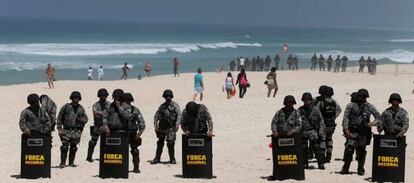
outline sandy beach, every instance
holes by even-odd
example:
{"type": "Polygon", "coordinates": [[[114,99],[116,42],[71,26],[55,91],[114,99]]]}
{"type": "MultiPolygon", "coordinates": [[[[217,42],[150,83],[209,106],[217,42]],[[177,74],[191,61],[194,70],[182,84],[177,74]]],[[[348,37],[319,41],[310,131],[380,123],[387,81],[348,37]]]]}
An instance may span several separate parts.
{"type": "MultiPolygon", "coordinates": [[[[154,158],[156,147],[156,138],[153,126],[153,117],[159,105],[165,100],[161,97],[163,89],[170,89],[174,91],[175,100],[183,109],[186,103],[191,100],[193,93],[193,73],[182,74],[177,79],[170,75],[156,76],[140,80],[134,79],[123,81],[61,81],[55,82],[55,89],[47,89],[47,82],[6,86],[0,86],[0,94],[2,101],[0,108],[3,125],[0,129],[0,142],[1,182],[133,182],[267,182],[266,177],[272,174],[271,150],[268,146],[270,139],[266,137],[270,132],[270,126],[273,115],[282,107],[283,98],[289,94],[294,95],[299,107],[303,103],[299,100],[303,92],[311,92],[315,98],[319,85],[326,84],[332,86],[335,92],[334,98],[340,105],[344,109],[350,100],[349,94],[361,88],[369,89],[370,95],[369,101],[382,113],[388,106],[388,98],[390,94],[395,92],[400,93],[403,99],[402,105],[412,117],[414,113],[414,98],[411,92],[414,87],[412,74],[406,74],[414,71],[414,65],[399,65],[399,76],[393,75],[395,65],[381,65],[377,67],[378,75],[361,74],[349,72],[345,73],[313,72],[308,70],[276,72],[279,89],[276,98],[267,98],[267,88],[263,83],[268,72],[248,72],[247,75],[252,87],[247,89],[247,93],[244,99],[234,98],[227,100],[225,93],[221,89],[224,83],[226,73],[204,73],[205,88],[205,97],[203,102],[209,109],[213,119],[215,136],[213,140],[213,174],[217,177],[211,180],[199,179],[184,179],[180,177],[182,173],[181,162],[181,137],[177,138],[176,147],[177,165],[164,164],[152,165],[148,162],[154,158]],[[69,167],[64,169],[52,168],[52,179],[27,180],[14,178],[20,173],[20,131],[18,123],[20,112],[27,106],[26,98],[29,93],[47,94],[57,103],[59,111],[61,106],[68,102],[70,93],[75,90],[81,91],[82,99],[81,103],[87,112],[89,119],[86,129],[92,124],[92,104],[98,100],[96,93],[99,88],[106,88],[111,93],[116,87],[132,93],[135,99],[135,106],[139,107],[146,122],[146,130],[142,136],[143,144],[139,147],[141,159],[140,169],[142,173],[138,174],[131,173],[128,180],[103,179],[98,178],[99,162],[95,161],[91,163],[85,161],[88,143],[90,136],[88,130],[84,130],[75,162],[78,166],[74,168],[69,167]]],[[[365,166],[366,172],[365,176],[351,175],[340,175],[334,172],[340,171],[343,163],[335,160],[326,165],[326,170],[305,170],[306,182],[364,182],[371,176],[372,154],[372,145],[367,148],[368,154],[365,166]]],[[[409,173],[414,170],[414,149],[411,143],[414,139],[411,128],[407,134],[406,165],[406,182],[414,181],[414,175],[409,173]]],[[[342,113],[336,121],[338,125],[334,135],[334,146],[333,159],[342,158],[345,140],[342,135],[342,113]]],[[[52,162],[52,167],[56,167],[60,161],[60,153],[59,148],[61,144],[56,131],[53,135],[52,162]]],[[[165,147],[162,157],[162,161],[168,160],[168,154],[165,147]]],[[[94,159],[99,158],[99,144],[94,152],[94,159]]],[[[356,162],[353,160],[350,171],[356,172],[356,162]]],[[[316,167],[316,162],[309,164],[316,167]]],[[[290,179],[286,182],[296,182],[290,179]]],[[[237,77],[237,72],[232,74],[237,77]]]]}

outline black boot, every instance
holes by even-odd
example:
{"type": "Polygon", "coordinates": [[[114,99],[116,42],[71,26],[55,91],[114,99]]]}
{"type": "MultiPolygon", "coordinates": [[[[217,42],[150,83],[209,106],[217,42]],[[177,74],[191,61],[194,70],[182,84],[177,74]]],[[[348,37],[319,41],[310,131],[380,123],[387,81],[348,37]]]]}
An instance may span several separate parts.
{"type": "Polygon", "coordinates": [[[64,146],[62,145],[60,149],[61,151],[61,162],[59,166],[59,168],[64,168],[66,163],[67,156],[68,150],[68,146],[64,146]]]}
{"type": "Polygon", "coordinates": [[[358,156],[358,167],[357,172],[358,170],[358,175],[363,176],[365,173],[364,165],[365,163],[366,155],[366,151],[364,150],[360,152],[358,156]]]}
{"type": "Polygon", "coordinates": [[[174,143],[175,142],[167,142],[168,151],[170,159],[170,164],[176,164],[175,156],[174,143]]]}
{"type": "Polygon", "coordinates": [[[318,169],[323,170],[325,169],[324,164],[325,163],[323,158],[324,156],[323,157],[323,152],[319,151],[321,152],[316,152],[316,157],[318,165],[318,169]]]}
{"type": "Polygon", "coordinates": [[[140,157],[139,159],[139,154],[133,157],[133,167],[134,165],[133,172],[136,173],[141,173],[139,167],[140,157]]]}
{"type": "Polygon", "coordinates": [[[88,151],[86,160],[89,162],[93,162],[92,156],[94,151],[94,149],[96,145],[96,140],[95,142],[93,137],[92,140],[89,141],[88,151]]]}
{"type": "Polygon", "coordinates": [[[71,167],[75,167],[74,162],[77,150],[77,149],[76,145],[71,145],[69,153],[69,166],[71,167]]]}
{"type": "Polygon", "coordinates": [[[354,149],[348,148],[346,147],[345,151],[343,152],[345,153],[344,156],[344,164],[341,171],[338,173],[343,174],[349,174],[349,168],[352,160],[353,150],[354,149]]]}
{"type": "Polygon", "coordinates": [[[163,149],[164,143],[164,139],[159,138],[159,140],[157,142],[156,156],[155,157],[152,161],[151,164],[155,164],[160,163],[160,160],[163,149]]]}
{"type": "Polygon", "coordinates": [[[331,159],[331,155],[332,157],[331,153],[327,153],[325,159],[324,163],[325,162],[326,163],[330,163],[331,159]]]}
{"type": "Polygon", "coordinates": [[[88,151],[86,161],[91,162],[93,162],[92,156],[94,151],[94,147],[93,146],[89,146],[88,149],[88,151]]]}

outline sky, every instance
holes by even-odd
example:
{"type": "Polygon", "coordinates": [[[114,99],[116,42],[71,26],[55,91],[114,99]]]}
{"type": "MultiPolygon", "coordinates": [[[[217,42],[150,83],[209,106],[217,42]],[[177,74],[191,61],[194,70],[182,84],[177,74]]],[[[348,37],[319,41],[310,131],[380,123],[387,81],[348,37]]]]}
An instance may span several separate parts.
{"type": "Polygon", "coordinates": [[[315,27],[339,27],[362,28],[409,29],[414,29],[414,0],[408,0],[28,0],[0,0],[0,17],[19,17],[61,19],[74,19],[108,21],[137,22],[150,22],[187,23],[229,25],[274,26],[315,27]]]}

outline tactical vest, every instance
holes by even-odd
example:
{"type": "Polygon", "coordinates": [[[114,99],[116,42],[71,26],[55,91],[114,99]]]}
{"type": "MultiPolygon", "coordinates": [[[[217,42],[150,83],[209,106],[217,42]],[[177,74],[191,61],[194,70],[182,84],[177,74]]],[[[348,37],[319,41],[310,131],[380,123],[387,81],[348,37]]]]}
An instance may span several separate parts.
{"type": "Polygon", "coordinates": [[[324,119],[324,121],[327,127],[335,126],[336,110],[336,103],[333,101],[329,102],[325,100],[323,101],[322,102],[321,108],[320,110],[322,115],[324,119]]]}
{"type": "Polygon", "coordinates": [[[177,115],[174,109],[170,109],[169,105],[165,104],[162,105],[162,110],[160,110],[160,117],[159,128],[162,129],[167,129],[176,127],[177,115]]]}

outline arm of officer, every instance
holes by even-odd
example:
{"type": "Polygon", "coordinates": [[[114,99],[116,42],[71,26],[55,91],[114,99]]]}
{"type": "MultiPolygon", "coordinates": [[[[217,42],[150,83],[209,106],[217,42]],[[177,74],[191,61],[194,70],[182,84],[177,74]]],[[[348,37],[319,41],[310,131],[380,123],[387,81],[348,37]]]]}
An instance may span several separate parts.
{"type": "Polygon", "coordinates": [[[213,122],[210,114],[207,107],[205,105],[204,108],[204,113],[205,119],[207,123],[208,127],[208,132],[209,136],[212,136],[213,134],[213,122]]]}
{"type": "Polygon", "coordinates": [[[188,121],[187,118],[186,109],[184,109],[182,113],[182,116],[180,124],[181,125],[181,129],[182,129],[184,133],[187,133],[188,130],[187,125],[188,121]]]}
{"type": "Polygon", "coordinates": [[[154,127],[155,131],[159,130],[159,121],[161,114],[161,108],[162,104],[157,110],[154,116],[154,127]]]}
{"type": "Polygon", "coordinates": [[[274,116],[271,123],[271,130],[274,135],[275,137],[277,133],[277,127],[278,115],[278,111],[274,116]]]}
{"type": "Polygon", "coordinates": [[[302,119],[300,114],[298,110],[295,110],[296,116],[297,116],[295,128],[294,127],[291,131],[291,133],[296,133],[300,132],[300,131],[302,127],[302,119]]]}
{"type": "Polygon", "coordinates": [[[26,110],[22,111],[20,116],[19,123],[20,128],[22,132],[26,132],[28,129],[28,128],[26,124],[26,113],[25,111],[26,110]]]}
{"type": "Polygon", "coordinates": [[[400,133],[402,137],[405,133],[406,133],[409,127],[409,118],[408,114],[404,109],[404,112],[400,115],[402,115],[401,118],[403,120],[402,123],[403,125],[400,133]]]}
{"type": "Polygon", "coordinates": [[[79,121],[84,124],[86,124],[88,120],[88,118],[86,112],[82,106],[79,106],[81,111],[80,112],[79,121]]]}
{"type": "Polygon", "coordinates": [[[349,138],[350,134],[350,132],[348,128],[349,128],[349,114],[351,110],[353,104],[351,103],[346,106],[345,111],[343,117],[342,125],[345,137],[348,138],[349,138]]]}
{"type": "Polygon", "coordinates": [[[367,125],[372,126],[378,125],[377,124],[381,117],[381,115],[375,107],[371,104],[370,104],[366,107],[368,107],[370,112],[371,112],[374,117],[375,118],[373,122],[371,122],[367,125]]]}
{"type": "Polygon", "coordinates": [[[59,135],[63,129],[63,122],[65,114],[66,109],[66,105],[64,105],[59,112],[57,120],[57,128],[59,132],[59,135]]]}
{"type": "Polygon", "coordinates": [[[339,116],[342,111],[342,109],[338,103],[334,100],[334,101],[336,105],[336,118],[339,116]]]}
{"type": "Polygon", "coordinates": [[[319,127],[318,131],[319,129],[319,134],[323,135],[324,133],[325,135],[325,127],[326,129],[325,123],[323,119],[323,117],[319,109],[320,108],[316,108],[315,106],[316,112],[317,110],[318,116],[319,127]]]}
{"type": "Polygon", "coordinates": [[[142,114],[138,108],[135,108],[134,113],[136,115],[133,115],[138,117],[136,118],[138,123],[138,131],[137,135],[141,136],[143,132],[144,132],[146,127],[145,125],[145,121],[142,114]]]}
{"type": "Polygon", "coordinates": [[[175,108],[175,112],[177,116],[176,127],[176,131],[178,131],[181,121],[182,116],[180,108],[178,104],[176,103],[174,104],[175,108]]]}

